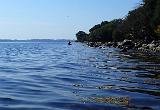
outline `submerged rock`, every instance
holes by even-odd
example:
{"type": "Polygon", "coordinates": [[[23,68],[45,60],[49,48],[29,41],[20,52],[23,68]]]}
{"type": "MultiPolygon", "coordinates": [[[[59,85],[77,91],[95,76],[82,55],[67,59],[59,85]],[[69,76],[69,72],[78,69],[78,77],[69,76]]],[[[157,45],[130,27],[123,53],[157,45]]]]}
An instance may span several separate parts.
{"type": "Polygon", "coordinates": [[[93,97],[89,99],[95,102],[102,103],[114,104],[119,105],[123,105],[128,106],[130,101],[130,98],[128,97],[93,97]]]}

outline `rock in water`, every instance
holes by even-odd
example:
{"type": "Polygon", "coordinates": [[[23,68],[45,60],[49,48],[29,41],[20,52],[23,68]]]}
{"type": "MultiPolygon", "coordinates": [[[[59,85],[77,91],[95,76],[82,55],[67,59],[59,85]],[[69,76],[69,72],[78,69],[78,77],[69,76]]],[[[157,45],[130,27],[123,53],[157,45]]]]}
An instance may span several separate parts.
{"type": "Polygon", "coordinates": [[[134,48],[135,47],[135,43],[133,41],[129,40],[125,40],[122,42],[122,46],[128,49],[128,50],[134,48]]]}

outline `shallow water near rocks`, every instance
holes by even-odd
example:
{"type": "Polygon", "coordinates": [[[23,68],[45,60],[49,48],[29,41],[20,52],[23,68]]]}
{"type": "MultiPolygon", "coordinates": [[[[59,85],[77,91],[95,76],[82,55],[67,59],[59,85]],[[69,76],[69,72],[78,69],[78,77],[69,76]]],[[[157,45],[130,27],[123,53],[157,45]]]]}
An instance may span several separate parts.
{"type": "Polygon", "coordinates": [[[14,43],[0,43],[0,110],[117,110],[127,110],[125,109],[134,110],[160,110],[160,62],[159,58],[147,56],[139,57],[141,56],[132,56],[129,54],[120,53],[118,49],[112,48],[105,48],[101,49],[97,48],[88,48],[85,44],[79,43],[72,43],[73,45],[68,46],[66,42],[58,42],[54,42],[36,43],[32,42],[14,43]]]}

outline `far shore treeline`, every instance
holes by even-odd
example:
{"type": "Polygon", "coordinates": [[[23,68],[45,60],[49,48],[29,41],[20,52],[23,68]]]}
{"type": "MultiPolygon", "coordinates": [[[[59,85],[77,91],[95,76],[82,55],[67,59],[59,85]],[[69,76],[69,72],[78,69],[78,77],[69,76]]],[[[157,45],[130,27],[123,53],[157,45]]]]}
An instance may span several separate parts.
{"type": "Polygon", "coordinates": [[[93,42],[117,42],[122,41],[125,39],[127,39],[135,41],[144,40],[142,41],[150,42],[154,40],[160,40],[160,0],[143,0],[135,10],[129,11],[128,15],[125,18],[121,19],[115,19],[111,21],[104,21],[100,24],[98,24],[93,27],[89,30],[89,34],[86,33],[82,31],[80,31],[76,34],[77,40],[77,41],[82,42],[86,41],[93,42]]]}

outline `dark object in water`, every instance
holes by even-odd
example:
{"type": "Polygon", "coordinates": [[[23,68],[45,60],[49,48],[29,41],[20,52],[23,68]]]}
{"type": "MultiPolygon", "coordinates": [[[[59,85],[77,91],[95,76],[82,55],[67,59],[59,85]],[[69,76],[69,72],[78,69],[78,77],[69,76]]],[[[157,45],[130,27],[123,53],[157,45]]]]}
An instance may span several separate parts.
{"type": "Polygon", "coordinates": [[[70,41],[69,40],[68,45],[72,45],[70,41]]]}

